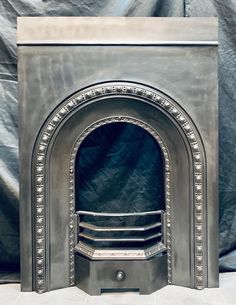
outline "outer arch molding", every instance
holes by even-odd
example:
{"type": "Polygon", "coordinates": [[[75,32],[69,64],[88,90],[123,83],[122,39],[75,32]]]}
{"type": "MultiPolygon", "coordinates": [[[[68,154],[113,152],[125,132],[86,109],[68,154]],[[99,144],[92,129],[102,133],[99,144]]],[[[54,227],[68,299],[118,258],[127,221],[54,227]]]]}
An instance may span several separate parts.
{"type": "MultiPolygon", "coordinates": [[[[194,287],[201,289],[205,286],[207,275],[206,275],[204,247],[205,247],[205,238],[204,233],[205,225],[204,221],[205,179],[204,166],[205,168],[205,159],[204,150],[200,135],[191,119],[185,111],[173,100],[159,91],[145,85],[131,82],[108,82],[91,86],[79,91],[63,102],[59,104],[49,117],[41,129],[36,141],[33,154],[33,199],[32,205],[35,212],[35,225],[33,229],[34,235],[34,256],[33,258],[35,271],[35,290],[39,292],[43,292],[47,290],[46,262],[47,257],[46,253],[47,249],[46,244],[46,213],[47,197],[46,176],[47,158],[55,135],[62,127],[64,122],[84,105],[101,97],[110,97],[114,96],[135,97],[151,104],[166,113],[182,132],[189,147],[191,155],[193,171],[193,195],[194,215],[193,219],[194,249],[194,287]]],[[[73,285],[73,267],[72,265],[70,284],[73,285]]],[[[70,223],[71,232],[73,232],[73,224],[70,223]]],[[[171,225],[167,223],[167,227],[171,225]]]]}

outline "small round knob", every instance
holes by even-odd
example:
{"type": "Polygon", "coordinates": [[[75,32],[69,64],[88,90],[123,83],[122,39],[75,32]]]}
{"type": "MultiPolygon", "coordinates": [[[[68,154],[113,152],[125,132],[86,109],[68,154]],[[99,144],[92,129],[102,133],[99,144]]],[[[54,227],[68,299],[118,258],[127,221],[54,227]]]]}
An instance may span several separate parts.
{"type": "Polygon", "coordinates": [[[125,279],[125,275],[124,271],[120,270],[119,269],[116,273],[116,277],[117,281],[121,281],[125,279]]]}

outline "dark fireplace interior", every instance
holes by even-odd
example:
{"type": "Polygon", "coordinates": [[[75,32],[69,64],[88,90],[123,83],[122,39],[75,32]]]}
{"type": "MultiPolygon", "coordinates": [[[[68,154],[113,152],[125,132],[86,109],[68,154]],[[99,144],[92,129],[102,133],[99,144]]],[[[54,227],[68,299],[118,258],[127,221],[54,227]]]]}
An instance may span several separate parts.
{"type": "Polygon", "coordinates": [[[85,226],[80,227],[81,240],[94,247],[111,247],[124,246],[128,248],[144,246],[152,244],[161,239],[161,235],[158,234],[161,230],[159,226],[161,214],[149,214],[141,216],[134,214],[139,212],[160,211],[165,210],[164,179],[164,167],[161,149],[153,137],[146,131],[140,127],[129,123],[121,122],[106,125],[98,128],[91,133],[82,143],[78,152],[76,160],[76,169],[75,173],[76,177],[76,211],[86,211],[98,213],[129,213],[130,215],[126,217],[119,216],[115,217],[84,215],[79,216],[81,223],[88,223],[100,228],[103,231],[94,231],[85,226]],[[102,229],[109,227],[141,227],[139,226],[150,227],[145,231],[106,231],[102,229]],[[125,239],[123,241],[109,241],[113,238],[126,238],[137,238],[132,241],[125,239]],[[92,237],[99,238],[103,238],[108,241],[94,241],[85,237],[92,237]],[[142,242],[138,238],[148,239],[142,242]]]}

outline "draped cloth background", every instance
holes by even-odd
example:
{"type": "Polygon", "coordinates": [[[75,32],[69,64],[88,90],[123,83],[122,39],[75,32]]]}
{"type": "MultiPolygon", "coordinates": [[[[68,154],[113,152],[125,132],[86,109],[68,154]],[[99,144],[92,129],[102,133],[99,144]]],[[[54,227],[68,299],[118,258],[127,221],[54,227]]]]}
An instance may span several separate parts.
{"type": "Polygon", "coordinates": [[[19,195],[18,184],[19,180],[18,173],[18,121],[17,98],[17,66],[16,43],[16,16],[23,16],[145,16],[184,17],[219,16],[219,101],[220,105],[219,126],[220,133],[219,158],[220,192],[220,271],[236,271],[236,123],[236,92],[235,88],[236,74],[236,4],[235,0],[110,0],[59,0],[0,0],[0,7],[0,139],[0,282],[14,281],[18,280],[20,247],[19,236],[19,195]]]}

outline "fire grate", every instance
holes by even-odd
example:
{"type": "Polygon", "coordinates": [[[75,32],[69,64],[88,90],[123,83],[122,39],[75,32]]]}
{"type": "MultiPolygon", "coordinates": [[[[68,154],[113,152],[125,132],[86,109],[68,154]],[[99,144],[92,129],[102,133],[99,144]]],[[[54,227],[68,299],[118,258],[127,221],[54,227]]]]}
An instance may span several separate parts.
{"type": "Polygon", "coordinates": [[[166,251],[165,241],[166,237],[165,228],[165,212],[162,210],[157,210],[155,211],[149,211],[130,213],[100,213],[88,211],[78,211],[75,215],[75,226],[78,233],[75,242],[75,251],[91,259],[111,259],[117,258],[118,259],[147,259],[159,253],[166,251]],[[144,217],[148,219],[151,216],[155,216],[155,221],[151,220],[148,224],[136,226],[104,226],[95,225],[89,221],[85,220],[86,216],[97,218],[104,217],[104,218],[117,217],[122,217],[137,218],[137,222],[140,223],[139,219],[144,217]]]}

